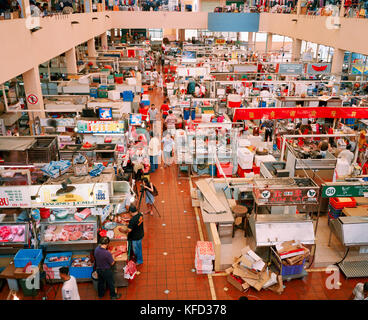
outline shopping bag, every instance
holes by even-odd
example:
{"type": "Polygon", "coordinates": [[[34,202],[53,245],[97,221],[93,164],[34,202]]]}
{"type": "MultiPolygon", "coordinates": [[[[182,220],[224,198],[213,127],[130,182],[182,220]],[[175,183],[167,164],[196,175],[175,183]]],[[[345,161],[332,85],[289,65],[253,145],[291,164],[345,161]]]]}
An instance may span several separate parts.
{"type": "Polygon", "coordinates": [[[132,260],[131,259],[131,249],[132,245],[131,241],[128,241],[128,260],[127,265],[123,268],[124,272],[124,278],[126,279],[133,280],[135,277],[137,270],[135,262],[132,260]]]}

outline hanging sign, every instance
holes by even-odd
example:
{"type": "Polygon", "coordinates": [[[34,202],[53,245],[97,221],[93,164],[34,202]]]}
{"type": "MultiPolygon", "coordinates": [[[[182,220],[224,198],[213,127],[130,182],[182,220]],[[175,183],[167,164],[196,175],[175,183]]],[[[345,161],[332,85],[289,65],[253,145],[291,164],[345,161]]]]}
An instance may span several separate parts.
{"type": "Polygon", "coordinates": [[[26,207],[30,207],[31,205],[31,200],[27,187],[26,187],[7,186],[9,187],[0,187],[0,207],[3,208],[26,207]]]}
{"type": "Polygon", "coordinates": [[[114,134],[124,133],[125,131],[125,121],[90,121],[81,120],[77,121],[77,132],[80,133],[106,133],[111,134],[116,133],[114,134]]]}
{"type": "Polygon", "coordinates": [[[352,64],[351,74],[357,74],[361,75],[362,74],[367,75],[368,73],[368,66],[365,65],[359,62],[352,64]]]}
{"type": "Polygon", "coordinates": [[[317,197],[318,193],[316,189],[309,189],[311,190],[303,189],[296,189],[274,190],[270,189],[260,190],[256,189],[254,192],[255,197],[259,203],[266,204],[290,204],[313,203],[317,203],[317,197]]]}
{"type": "Polygon", "coordinates": [[[276,72],[280,74],[287,74],[298,75],[303,74],[303,64],[293,64],[285,63],[281,63],[276,65],[276,72]]]}
{"type": "Polygon", "coordinates": [[[284,108],[236,108],[233,120],[235,122],[239,120],[247,120],[262,119],[265,115],[270,119],[290,119],[313,118],[345,118],[368,119],[368,112],[367,108],[349,107],[288,107],[284,108]]]}
{"type": "Polygon", "coordinates": [[[331,64],[329,63],[308,63],[307,65],[307,69],[306,73],[311,74],[327,74],[331,72],[331,64]]]}
{"type": "Polygon", "coordinates": [[[32,207],[63,207],[90,206],[105,205],[109,204],[109,189],[107,183],[97,183],[93,184],[82,184],[70,185],[76,187],[73,191],[63,194],[56,193],[61,189],[61,185],[44,185],[40,187],[39,185],[31,186],[27,186],[30,190],[30,194],[34,196],[34,201],[32,198],[31,203],[32,207]]]}
{"type": "Polygon", "coordinates": [[[322,189],[322,196],[323,198],[336,197],[364,197],[364,194],[368,192],[368,185],[338,185],[334,186],[323,186],[322,189]]]}
{"type": "Polygon", "coordinates": [[[38,103],[38,99],[36,95],[32,94],[29,94],[27,97],[27,102],[31,104],[36,104],[38,103]]]}

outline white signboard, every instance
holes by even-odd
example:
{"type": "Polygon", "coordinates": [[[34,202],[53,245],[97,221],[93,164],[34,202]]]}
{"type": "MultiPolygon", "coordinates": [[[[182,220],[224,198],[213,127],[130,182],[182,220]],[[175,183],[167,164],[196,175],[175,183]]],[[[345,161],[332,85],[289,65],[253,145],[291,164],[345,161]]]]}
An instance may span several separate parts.
{"type": "Polygon", "coordinates": [[[107,183],[98,183],[94,184],[80,184],[70,185],[76,187],[72,192],[57,194],[57,191],[61,189],[61,185],[43,185],[40,189],[40,186],[29,186],[31,195],[37,197],[33,200],[31,200],[32,207],[84,207],[101,205],[105,205],[109,204],[109,189],[107,183]]]}
{"type": "Polygon", "coordinates": [[[0,207],[3,208],[26,207],[30,207],[31,203],[30,195],[29,195],[27,187],[23,186],[18,187],[16,186],[10,186],[8,187],[0,187],[0,207]]]}

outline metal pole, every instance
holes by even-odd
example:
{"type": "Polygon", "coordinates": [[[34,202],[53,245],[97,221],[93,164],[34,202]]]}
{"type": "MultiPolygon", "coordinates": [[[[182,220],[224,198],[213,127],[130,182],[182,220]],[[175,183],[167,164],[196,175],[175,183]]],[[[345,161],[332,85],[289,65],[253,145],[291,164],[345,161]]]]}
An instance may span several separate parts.
{"type": "Polygon", "coordinates": [[[282,139],[283,139],[281,151],[280,161],[283,161],[285,149],[286,141],[286,136],[283,136],[282,139]]]}
{"type": "Polygon", "coordinates": [[[3,93],[5,108],[5,112],[8,112],[8,103],[5,90],[5,86],[3,83],[2,88],[3,93]]]}

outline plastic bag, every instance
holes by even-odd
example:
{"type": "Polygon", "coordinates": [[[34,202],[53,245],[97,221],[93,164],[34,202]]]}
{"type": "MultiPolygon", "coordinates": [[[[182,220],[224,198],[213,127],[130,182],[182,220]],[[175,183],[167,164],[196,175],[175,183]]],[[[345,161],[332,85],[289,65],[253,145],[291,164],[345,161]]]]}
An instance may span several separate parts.
{"type": "Polygon", "coordinates": [[[131,260],[129,261],[128,261],[127,265],[123,268],[124,272],[124,278],[127,279],[133,280],[135,277],[137,271],[136,264],[131,260]]]}

